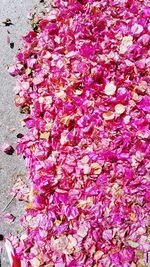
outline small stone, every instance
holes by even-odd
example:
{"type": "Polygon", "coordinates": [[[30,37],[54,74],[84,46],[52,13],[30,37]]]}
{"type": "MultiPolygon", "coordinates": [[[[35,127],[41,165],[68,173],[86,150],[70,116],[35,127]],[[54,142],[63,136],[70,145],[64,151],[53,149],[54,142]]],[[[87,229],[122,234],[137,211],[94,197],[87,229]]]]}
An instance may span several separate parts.
{"type": "Polygon", "coordinates": [[[17,133],[17,138],[22,138],[24,135],[20,133],[18,135],[17,133]]]}
{"type": "Polygon", "coordinates": [[[14,47],[14,42],[10,42],[10,48],[13,49],[14,47]]]}
{"type": "Polygon", "coordinates": [[[108,83],[105,87],[105,91],[104,89],[105,94],[109,96],[113,96],[114,95],[116,91],[116,87],[113,82],[108,83]]]}
{"type": "Polygon", "coordinates": [[[115,107],[115,112],[120,115],[124,113],[125,109],[125,106],[121,104],[117,104],[115,107]]]}
{"type": "Polygon", "coordinates": [[[13,25],[13,24],[11,20],[12,19],[7,18],[6,20],[2,22],[5,26],[9,26],[13,25]]]}
{"type": "Polygon", "coordinates": [[[17,129],[13,127],[13,128],[8,129],[11,131],[9,132],[15,132],[16,130],[17,129]]]}
{"type": "Polygon", "coordinates": [[[4,237],[1,233],[0,235],[0,241],[3,241],[4,239],[4,237]]]}

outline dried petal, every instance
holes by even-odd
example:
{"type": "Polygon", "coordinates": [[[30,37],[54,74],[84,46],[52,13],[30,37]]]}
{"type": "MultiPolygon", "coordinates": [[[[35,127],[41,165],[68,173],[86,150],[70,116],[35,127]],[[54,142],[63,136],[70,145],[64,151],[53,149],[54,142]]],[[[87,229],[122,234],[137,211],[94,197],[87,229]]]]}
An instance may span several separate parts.
{"type": "Polygon", "coordinates": [[[104,113],[103,114],[103,119],[107,121],[112,120],[113,120],[115,116],[114,112],[109,111],[104,113]]]}
{"type": "Polygon", "coordinates": [[[105,87],[105,91],[104,89],[106,95],[111,96],[113,96],[114,95],[116,91],[116,87],[114,83],[112,82],[108,83],[105,87]]]}
{"type": "Polygon", "coordinates": [[[120,115],[124,113],[126,108],[125,107],[125,106],[121,104],[117,104],[115,107],[115,112],[120,115]]]}
{"type": "Polygon", "coordinates": [[[2,151],[7,154],[10,155],[12,155],[14,152],[14,148],[10,145],[6,143],[5,142],[2,146],[2,151]]]}

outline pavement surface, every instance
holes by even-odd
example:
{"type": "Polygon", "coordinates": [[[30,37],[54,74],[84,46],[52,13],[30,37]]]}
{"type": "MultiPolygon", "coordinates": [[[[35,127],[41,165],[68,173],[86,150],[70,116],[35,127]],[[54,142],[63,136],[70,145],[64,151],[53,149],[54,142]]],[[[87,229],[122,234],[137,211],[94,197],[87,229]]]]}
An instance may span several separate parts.
{"type": "MultiPolygon", "coordinates": [[[[30,28],[30,25],[28,24],[27,15],[30,11],[30,10],[35,11],[38,6],[38,9],[43,8],[43,3],[40,3],[40,0],[0,0],[0,146],[5,142],[7,142],[15,148],[17,143],[17,133],[23,133],[23,129],[20,122],[21,119],[19,114],[19,110],[15,108],[13,100],[14,96],[13,88],[15,85],[16,79],[11,77],[8,73],[7,66],[13,64],[13,59],[18,49],[21,45],[20,38],[21,36],[26,34],[30,28]],[[13,25],[7,26],[3,23],[6,19],[10,19],[13,25]],[[11,47],[8,42],[10,37],[11,47]]],[[[13,200],[6,210],[8,212],[16,216],[16,220],[13,223],[9,224],[3,219],[2,211],[7,205],[11,200],[10,191],[19,176],[23,179],[26,179],[26,172],[23,158],[15,153],[11,156],[7,155],[0,150],[0,234],[5,236],[10,233],[16,234],[20,231],[19,220],[23,211],[24,203],[19,201],[13,200]]],[[[0,266],[5,267],[9,267],[9,263],[6,254],[6,252],[3,248],[1,258],[1,262],[0,266]]],[[[0,241],[0,246],[3,246],[3,242],[0,241]]]]}

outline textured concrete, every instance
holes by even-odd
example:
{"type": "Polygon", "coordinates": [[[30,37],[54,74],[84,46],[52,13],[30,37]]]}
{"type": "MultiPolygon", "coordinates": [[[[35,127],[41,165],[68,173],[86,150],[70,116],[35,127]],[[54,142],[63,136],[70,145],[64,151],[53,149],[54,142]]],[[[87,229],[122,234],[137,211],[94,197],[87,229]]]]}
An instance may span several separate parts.
{"type": "MultiPolygon", "coordinates": [[[[39,0],[0,0],[0,145],[6,142],[10,143],[15,149],[17,141],[17,134],[23,131],[22,127],[20,123],[20,119],[18,110],[14,107],[13,98],[14,97],[13,88],[15,84],[15,79],[9,76],[6,66],[12,64],[13,59],[20,44],[20,36],[26,34],[29,28],[27,20],[27,15],[30,10],[34,10],[38,4],[38,8],[43,5],[39,3],[39,0]],[[12,21],[13,25],[6,27],[2,22],[9,18],[12,21]],[[14,47],[15,48],[11,49],[8,43],[8,34],[12,43],[14,41],[14,47]],[[9,30],[10,34],[7,33],[9,30]]],[[[17,177],[20,173],[25,175],[26,171],[24,165],[23,159],[20,157],[18,157],[15,152],[12,156],[7,155],[0,151],[0,216],[2,210],[7,204],[10,201],[11,197],[9,194],[11,188],[14,184],[17,179],[17,177]]],[[[16,216],[15,222],[11,224],[6,223],[6,222],[1,215],[0,222],[0,234],[6,235],[9,233],[15,233],[20,231],[19,226],[19,218],[23,210],[23,202],[17,202],[14,200],[9,206],[6,211],[11,213],[16,216]]],[[[1,264],[2,267],[8,267],[9,265],[4,249],[1,258],[2,263],[1,264]]],[[[2,245],[1,241],[0,245],[2,245]]]]}

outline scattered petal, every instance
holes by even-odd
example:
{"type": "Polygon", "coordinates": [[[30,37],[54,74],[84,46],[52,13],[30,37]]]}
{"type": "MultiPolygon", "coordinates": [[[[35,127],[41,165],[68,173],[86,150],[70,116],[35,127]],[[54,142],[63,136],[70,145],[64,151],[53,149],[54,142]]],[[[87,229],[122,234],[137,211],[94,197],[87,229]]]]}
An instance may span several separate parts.
{"type": "Polygon", "coordinates": [[[14,152],[15,151],[13,147],[7,143],[4,143],[2,146],[2,151],[7,154],[10,155],[12,155],[14,152]]]}
{"type": "Polygon", "coordinates": [[[113,120],[115,116],[114,112],[109,111],[104,113],[103,114],[103,119],[107,121],[112,120],[113,120]]]}
{"type": "Polygon", "coordinates": [[[126,108],[125,107],[125,106],[121,104],[117,104],[115,107],[115,112],[120,115],[124,113],[126,108]]]}
{"type": "Polygon", "coordinates": [[[116,91],[116,87],[114,83],[112,82],[108,83],[105,87],[105,94],[109,96],[113,96],[114,95],[116,91]]]}
{"type": "Polygon", "coordinates": [[[22,125],[28,129],[26,134],[18,136],[17,153],[24,157],[31,185],[30,190],[22,179],[17,180],[12,190],[13,196],[28,203],[24,214],[21,219],[23,234],[19,240],[14,236],[12,240],[16,253],[29,266],[65,267],[114,266],[146,266],[146,257],[149,247],[147,235],[148,231],[149,197],[149,180],[150,166],[149,162],[150,108],[149,72],[150,62],[149,38],[150,26],[148,20],[150,13],[150,9],[147,5],[147,1],[121,0],[100,1],[90,0],[71,1],[53,0],[52,4],[45,11],[38,16],[30,13],[28,17],[32,25],[32,30],[23,38],[23,45],[16,57],[15,64],[8,69],[12,76],[18,75],[17,82],[14,91],[16,95],[15,103],[22,114],[22,125]]]}

